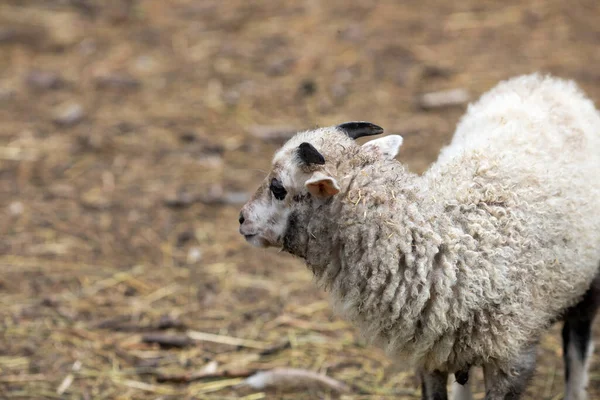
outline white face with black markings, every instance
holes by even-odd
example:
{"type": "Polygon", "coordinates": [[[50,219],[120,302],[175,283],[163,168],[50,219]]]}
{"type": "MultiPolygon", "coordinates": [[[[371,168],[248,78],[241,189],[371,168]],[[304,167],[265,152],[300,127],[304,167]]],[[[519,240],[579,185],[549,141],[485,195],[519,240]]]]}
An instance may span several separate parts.
{"type": "Polygon", "coordinates": [[[307,142],[303,142],[298,146],[285,146],[275,155],[271,171],[248,203],[242,209],[240,216],[240,232],[248,242],[257,247],[281,247],[283,243],[283,238],[286,232],[290,213],[303,204],[305,208],[312,197],[305,185],[310,176],[306,171],[306,160],[313,160],[313,168],[324,165],[325,161],[318,151],[307,142]],[[312,155],[317,159],[311,159],[312,155]]]}
{"type": "Polygon", "coordinates": [[[286,187],[290,188],[291,182],[282,173],[281,175],[271,172],[256,192],[252,198],[243,208],[240,214],[240,226],[239,231],[249,243],[257,247],[262,247],[279,246],[286,229],[287,219],[291,208],[290,199],[290,193],[286,187]]]}
{"type": "MultiPolygon", "coordinates": [[[[274,156],[271,171],[251,198],[241,210],[239,218],[240,226],[239,231],[249,243],[257,247],[282,247],[290,217],[294,211],[308,213],[313,207],[338,194],[340,190],[337,178],[336,161],[344,156],[344,150],[352,146],[359,146],[352,140],[358,137],[382,133],[382,128],[366,122],[351,122],[341,125],[298,133],[283,146],[274,156]]],[[[394,158],[402,142],[402,138],[396,135],[392,135],[369,142],[362,147],[366,150],[373,151],[382,158],[394,158]]]]}

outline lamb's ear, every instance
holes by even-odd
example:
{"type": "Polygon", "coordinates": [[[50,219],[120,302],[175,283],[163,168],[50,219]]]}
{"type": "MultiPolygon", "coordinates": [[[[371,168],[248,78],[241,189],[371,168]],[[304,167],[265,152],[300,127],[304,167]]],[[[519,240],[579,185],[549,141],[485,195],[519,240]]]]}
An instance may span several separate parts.
{"type": "Polygon", "coordinates": [[[336,180],[332,177],[325,174],[321,172],[317,171],[305,182],[305,186],[309,192],[314,196],[321,198],[328,198],[340,192],[340,188],[336,180]]]}
{"type": "Polygon", "coordinates": [[[390,135],[385,137],[379,138],[365,143],[362,147],[366,149],[373,149],[380,153],[384,158],[389,159],[393,159],[397,155],[400,148],[403,142],[403,138],[398,135],[390,135]]]}

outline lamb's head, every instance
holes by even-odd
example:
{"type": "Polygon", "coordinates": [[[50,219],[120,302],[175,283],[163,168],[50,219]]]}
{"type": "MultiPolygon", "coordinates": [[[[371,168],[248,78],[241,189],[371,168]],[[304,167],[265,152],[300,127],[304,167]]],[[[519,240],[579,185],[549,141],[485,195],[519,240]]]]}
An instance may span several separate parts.
{"type": "Polygon", "coordinates": [[[339,174],[344,172],[338,170],[343,160],[356,155],[360,151],[370,152],[373,157],[394,158],[402,142],[401,136],[393,135],[371,141],[360,147],[353,139],[382,133],[383,129],[376,125],[366,122],[349,122],[340,125],[297,133],[275,155],[272,162],[272,169],[250,200],[244,205],[239,216],[240,232],[248,242],[257,247],[283,247],[285,234],[292,223],[292,216],[300,214],[305,215],[340,192],[339,174]]]}

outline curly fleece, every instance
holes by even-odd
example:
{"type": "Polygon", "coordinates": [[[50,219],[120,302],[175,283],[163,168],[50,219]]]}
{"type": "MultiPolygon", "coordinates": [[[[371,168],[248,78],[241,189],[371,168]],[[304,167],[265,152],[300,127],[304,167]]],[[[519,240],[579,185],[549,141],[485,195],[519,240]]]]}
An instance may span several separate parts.
{"type": "Polygon", "coordinates": [[[541,333],[584,294],[597,272],[600,260],[600,117],[594,106],[572,82],[531,74],[502,82],[470,107],[459,124],[451,144],[442,150],[438,160],[422,177],[412,173],[395,160],[386,160],[359,146],[332,127],[300,133],[283,146],[280,155],[308,140],[326,157],[325,170],[337,179],[342,192],[323,203],[307,196],[304,205],[291,213],[283,249],[304,258],[322,286],[330,291],[337,311],[360,328],[365,337],[398,359],[409,359],[422,368],[453,371],[484,363],[507,365],[523,348],[538,340],[541,333]]]}

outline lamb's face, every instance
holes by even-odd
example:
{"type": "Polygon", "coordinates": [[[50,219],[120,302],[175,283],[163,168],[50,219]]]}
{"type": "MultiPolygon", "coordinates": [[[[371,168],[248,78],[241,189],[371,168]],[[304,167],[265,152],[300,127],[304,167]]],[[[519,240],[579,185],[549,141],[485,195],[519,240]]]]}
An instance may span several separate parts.
{"type": "Polygon", "coordinates": [[[240,232],[248,242],[257,247],[283,247],[283,239],[288,227],[289,216],[295,211],[309,209],[315,197],[322,198],[335,195],[340,191],[335,179],[334,156],[328,156],[327,162],[323,154],[329,154],[332,142],[342,142],[349,146],[357,146],[354,142],[335,128],[324,128],[318,130],[299,133],[281,148],[274,156],[270,172],[250,200],[242,209],[240,215],[240,232]]]}
{"type": "MultiPolygon", "coordinates": [[[[283,241],[286,233],[290,227],[290,216],[297,213],[310,213],[316,205],[338,194],[340,190],[337,178],[336,166],[340,158],[345,156],[349,148],[358,146],[353,139],[365,135],[381,133],[382,129],[370,123],[354,122],[337,126],[299,133],[291,139],[275,154],[270,172],[249,201],[242,208],[239,219],[240,225],[239,231],[249,243],[257,247],[283,247],[283,241]]],[[[363,146],[385,158],[394,158],[402,141],[401,137],[393,135],[369,142],[363,146]]]]}
{"type": "Polygon", "coordinates": [[[241,210],[239,219],[240,225],[239,231],[249,243],[257,247],[281,246],[283,238],[287,228],[288,217],[293,207],[293,199],[297,191],[297,185],[294,180],[294,165],[283,165],[275,162],[271,171],[250,199],[241,210]]]}

